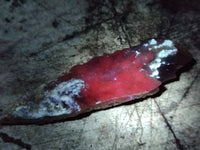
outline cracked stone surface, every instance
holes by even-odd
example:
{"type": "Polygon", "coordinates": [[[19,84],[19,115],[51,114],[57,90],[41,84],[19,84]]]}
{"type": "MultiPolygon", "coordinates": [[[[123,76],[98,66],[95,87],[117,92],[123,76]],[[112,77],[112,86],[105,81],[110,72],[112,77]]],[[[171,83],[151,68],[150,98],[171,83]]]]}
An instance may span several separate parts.
{"type": "Polygon", "coordinates": [[[50,150],[68,149],[85,150],[105,150],[109,149],[117,150],[150,149],[157,150],[164,149],[168,150],[199,149],[200,145],[200,93],[199,91],[200,81],[200,4],[197,0],[167,1],[159,1],[153,0],[141,1],[127,0],[123,1],[103,0],[97,1],[81,0],[62,0],[58,1],[50,0],[5,0],[0,2],[0,81],[0,118],[2,118],[8,113],[12,106],[27,101],[33,101],[39,99],[42,95],[42,89],[48,83],[69,70],[73,66],[77,64],[83,63],[94,57],[113,52],[116,50],[140,44],[138,43],[149,38],[156,37],[168,38],[174,41],[177,45],[186,49],[192,54],[196,62],[185,71],[174,81],[162,86],[160,94],[143,100],[132,102],[105,110],[98,111],[80,119],[39,126],[35,125],[0,126],[0,149],[5,150],[31,149],[35,150],[39,149],[50,150]]]}

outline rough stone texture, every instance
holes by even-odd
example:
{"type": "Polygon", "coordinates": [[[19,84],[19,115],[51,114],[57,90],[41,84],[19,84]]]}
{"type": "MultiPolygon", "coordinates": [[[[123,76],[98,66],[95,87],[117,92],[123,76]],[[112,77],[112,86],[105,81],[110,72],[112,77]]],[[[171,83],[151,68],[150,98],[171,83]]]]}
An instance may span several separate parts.
{"type": "Polygon", "coordinates": [[[120,1],[107,0],[103,1],[77,0],[62,0],[58,1],[50,0],[5,0],[0,2],[0,78],[1,82],[0,87],[0,117],[2,118],[10,110],[12,105],[26,101],[31,101],[36,100],[42,95],[44,85],[53,80],[68,70],[74,65],[85,62],[95,56],[101,55],[105,53],[111,53],[118,49],[122,49],[131,45],[136,45],[148,38],[157,37],[169,38],[181,46],[189,50],[197,62],[186,72],[182,73],[180,77],[175,81],[167,84],[161,94],[153,97],[112,108],[92,113],[88,116],[81,119],[56,123],[40,126],[33,125],[25,126],[0,126],[0,147],[2,150],[11,149],[46,149],[51,150],[66,149],[87,150],[118,149],[122,150],[145,149],[151,149],[155,150],[166,149],[176,149],[180,150],[185,149],[199,149],[200,145],[200,94],[199,90],[200,82],[200,3],[195,0],[184,0],[180,1],[176,0],[161,1],[147,0],[136,1],[132,0],[120,1]]]}

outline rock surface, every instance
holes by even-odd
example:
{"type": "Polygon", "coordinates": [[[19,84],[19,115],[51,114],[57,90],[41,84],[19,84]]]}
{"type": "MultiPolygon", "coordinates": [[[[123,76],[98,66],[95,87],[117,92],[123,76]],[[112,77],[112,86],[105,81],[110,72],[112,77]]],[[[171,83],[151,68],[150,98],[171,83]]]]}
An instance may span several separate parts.
{"type": "Polygon", "coordinates": [[[200,135],[199,87],[200,83],[200,51],[199,38],[200,32],[200,8],[199,3],[194,0],[189,1],[156,1],[152,0],[144,1],[111,1],[113,0],[93,2],[88,0],[78,1],[68,1],[38,0],[35,1],[21,0],[0,1],[0,11],[1,15],[0,24],[1,29],[0,34],[0,77],[1,81],[0,88],[0,114],[2,119],[10,110],[13,104],[36,100],[43,97],[43,86],[69,70],[72,66],[86,62],[93,57],[102,55],[105,53],[113,53],[115,50],[137,45],[143,40],[154,37],[160,37],[173,40],[176,44],[188,49],[196,61],[192,68],[182,74],[177,80],[166,85],[159,95],[141,101],[137,101],[109,109],[96,112],[86,117],[78,119],[40,126],[35,125],[23,126],[0,126],[0,149],[75,149],[79,150],[88,149],[155,149],[198,149],[200,145],[199,139],[200,135]]]}

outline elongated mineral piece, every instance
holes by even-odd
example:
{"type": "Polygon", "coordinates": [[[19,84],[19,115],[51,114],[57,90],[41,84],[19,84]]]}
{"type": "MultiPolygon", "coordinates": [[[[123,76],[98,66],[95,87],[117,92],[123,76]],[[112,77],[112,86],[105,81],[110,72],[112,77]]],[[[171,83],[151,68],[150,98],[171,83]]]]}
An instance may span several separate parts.
{"type": "Polygon", "coordinates": [[[46,97],[38,103],[27,105],[20,105],[15,108],[11,115],[14,118],[29,120],[42,119],[46,117],[49,119],[52,117],[64,118],[73,117],[85,112],[97,109],[104,108],[119,104],[150,95],[158,92],[159,87],[163,82],[172,78],[175,76],[175,72],[184,64],[179,64],[178,51],[171,40],[151,39],[141,44],[141,45],[116,51],[112,54],[106,54],[102,56],[96,57],[84,64],[72,67],[70,71],[57,79],[53,86],[49,84],[45,92],[46,97]]]}

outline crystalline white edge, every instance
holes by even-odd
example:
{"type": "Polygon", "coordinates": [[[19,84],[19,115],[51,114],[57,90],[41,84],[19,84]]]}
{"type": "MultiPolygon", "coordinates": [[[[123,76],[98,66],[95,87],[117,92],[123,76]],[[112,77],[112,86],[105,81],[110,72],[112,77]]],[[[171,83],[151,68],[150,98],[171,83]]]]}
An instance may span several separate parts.
{"type": "Polygon", "coordinates": [[[147,42],[151,45],[153,45],[157,44],[157,41],[155,39],[152,39],[147,42]]]}
{"type": "Polygon", "coordinates": [[[73,111],[81,111],[81,109],[79,105],[74,99],[75,96],[79,96],[79,94],[81,90],[84,86],[84,81],[79,79],[71,79],[71,80],[64,82],[61,83],[56,87],[52,90],[46,93],[46,99],[45,99],[38,104],[40,105],[36,107],[38,108],[34,108],[34,106],[21,106],[17,107],[14,113],[14,115],[18,116],[19,117],[33,119],[42,117],[47,116],[56,116],[65,114],[69,114],[73,111]]]}
{"type": "Polygon", "coordinates": [[[96,104],[98,104],[103,103],[101,101],[97,101],[96,104]]]}
{"type": "MultiPolygon", "coordinates": [[[[156,43],[158,43],[155,39],[151,39],[151,40],[147,42],[150,44],[150,47],[147,49],[150,50],[158,51],[157,55],[156,53],[156,58],[148,65],[152,73],[150,75],[151,77],[159,79],[160,78],[159,73],[159,69],[158,71],[159,67],[163,64],[167,64],[166,65],[168,64],[164,61],[162,60],[164,59],[171,55],[175,55],[177,52],[177,48],[176,48],[171,40],[164,40],[162,43],[158,44],[156,43]],[[155,45],[156,44],[158,45],[155,45]]],[[[145,44],[143,45],[148,45],[146,44],[145,44]]]]}

